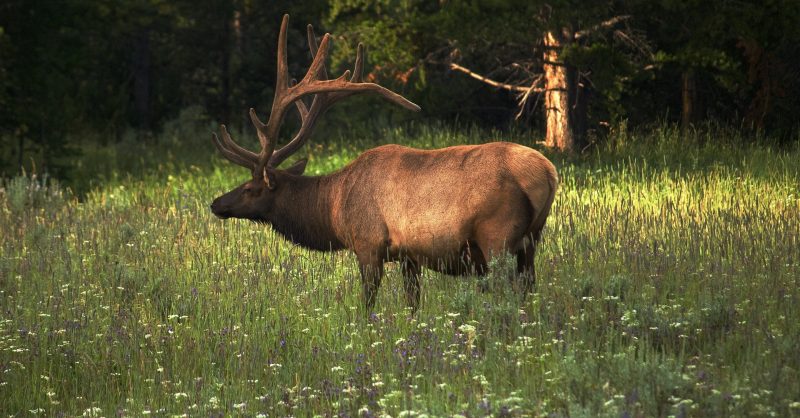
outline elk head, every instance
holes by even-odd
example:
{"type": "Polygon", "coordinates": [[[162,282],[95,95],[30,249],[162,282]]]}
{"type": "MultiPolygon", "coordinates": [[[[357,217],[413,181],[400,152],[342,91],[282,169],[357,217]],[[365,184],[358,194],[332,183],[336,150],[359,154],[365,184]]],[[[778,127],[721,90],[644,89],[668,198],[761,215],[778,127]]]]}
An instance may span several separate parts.
{"type": "Polygon", "coordinates": [[[221,138],[212,133],[212,139],[216,147],[228,160],[251,170],[252,179],[214,200],[211,206],[212,212],[220,218],[244,218],[259,221],[269,212],[285,179],[303,174],[307,160],[301,160],[285,170],[277,169],[280,164],[306,143],[318,118],[334,103],[346,97],[363,92],[374,92],[392,102],[411,110],[420,111],[419,107],[401,96],[377,84],[363,82],[364,46],[359,43],[353,74],[348,70],[338,78],[328,80],[325,65],[331,42],[330,34],[325,34],[318,46],[311,24],[307,27],[308,43],[314,60],[300,82],[290,81],[286,53],[286,37],[289,15],[284,15],[279,34],[277,57],[277,72],[275,93],[270,115],[266,124],[262,123],[252,108],[249,113],[252,122],[256,129],[261,146],[260,153],[255,153],[243,148],[234,142],[224,125],[220,126],[221,138]],[[301,127],[293,139],[282,148],[275,150],[281,125],[286,113],[294,103],[301,117],[301,127]],[[305,103],[304,98],[313,94],[310,107],[305,103]]]}

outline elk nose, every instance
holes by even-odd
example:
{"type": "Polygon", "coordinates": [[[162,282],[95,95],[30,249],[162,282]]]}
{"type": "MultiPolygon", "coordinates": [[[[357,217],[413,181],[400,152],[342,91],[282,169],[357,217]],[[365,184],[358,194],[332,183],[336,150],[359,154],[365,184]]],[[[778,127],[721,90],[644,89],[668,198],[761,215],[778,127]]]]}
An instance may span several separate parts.
{"type": "Polygon", "coordinates": [[[217,215],[221,208],[220,207],[219,199],[215,199],[210,206],[211,211],[217,215]]]}
{"type": "Polygon", "coordinates": [[[215,199],[210,206],[210,208],[214,215],[218,217],[218,218],[225,219],[229,217],[229,215],[221,203],[219,199],[215,199]]]}

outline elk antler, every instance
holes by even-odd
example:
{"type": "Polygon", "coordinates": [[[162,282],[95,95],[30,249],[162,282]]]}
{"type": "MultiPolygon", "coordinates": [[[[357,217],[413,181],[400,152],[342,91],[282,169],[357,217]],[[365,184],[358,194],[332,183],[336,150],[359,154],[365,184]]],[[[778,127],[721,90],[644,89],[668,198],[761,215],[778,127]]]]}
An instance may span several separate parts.
{"type": "MultiPolygon", "coordinates": [[[[301,118],[301,128],[294,138],[286,145],[273,153],[269,165],[277,166],[299,149],[307,140],[310,136],[317,120],[332,104],[358,92],[354,91],[343,90],[333,92],[316,94],[313,99],[310,110],[301,99],[295,102],[301,118]]],[[[353,72],[349,83],[361,83],[363,78],[364,47],[363,43],[359,43],[353,72]]],[[[313,57],[318,53],[318,47],[313,27],[310,23],[307,28],[308,45],[313,57]]],[[[327,79],[327,72],[324,63],[319,70],[319,77],[327,79]]],[[[420,110],[417,106],[411,110],[420,110]]],[[[405,107],[405,103],[398,103],[405,107]]]]}
{"type": "Polygon", "coordinates": [[[379,94],[388,100],[410,110],[419,111],[420,107],[400,95],[377,84],[362,82],[364,46],[359,43],[353,75],[348,82],[349,70],[336,79],[327,79],[327,72],[324,64],[330,48],[331,36],[326,33],[318,47],[312,26],[308,25],[308,42],[314,59],[301,82],[290,84],[286,54],[286,35],[289,17],[287,13],[283,18],[279,34],[277,57],[278,61],[275,94],[270,115],[266,125],[259,119],[254,109],[250,108],[250,116],[258,135],[262,150],[257,154],[243,148],[234,142],[223,124],[221,127],[222,141],[213,133],[213,142],[223,155],[232,162],[253,170],[254,176],[261,176],[262,169],[267,166],[276,167],[304,144],[310,135],[318,117],[322,114],[334,103],[346,97],[363,92],[371,92],[379,94]],[[301,128],[293,139],[281,149],[274,151],[281,125],[287,110],[294,102],[301,116],[301,128]],[[303,101],[302,97],[314,94],[310,109],[303,101]]]}

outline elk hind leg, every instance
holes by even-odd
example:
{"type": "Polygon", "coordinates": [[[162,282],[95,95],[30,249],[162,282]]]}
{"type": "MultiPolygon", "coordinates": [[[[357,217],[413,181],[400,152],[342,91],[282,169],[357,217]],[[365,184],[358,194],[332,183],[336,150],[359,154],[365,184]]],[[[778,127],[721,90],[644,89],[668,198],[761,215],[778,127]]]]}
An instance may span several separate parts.
{"type": "Polygon", "coordinates": [[[517,269],[522,279],[523,290],[527,293],[532,292],[534,287],[536,278],[535,269],[535,253],[541,238],[541,234],[543,229],[549,212],[549,207],[548,210],[541,212],[532,226],[531,232],[527,235],[523,241],[522,249],[517,252],[517,269]]]}
{"type": "Polygon", "coordinates": [[[517,272],[521,281],[522,289],[525,293],[529,293],[533,291],[536,277],[534,262],[537,243],[532,236],[525,239],[523,244],[522,249],[518,250],[516,255],[517,261],[517,272]]]}
{"type": "MultiPolygon", "coordinates": [[[[482,254],[487,263],[490,260],[497,257],[503,257],[511,253],[504,238],[498,238],[506,234],[490,235],[488,234],[484,236],[479,236],[476,240],[482,254]]],[[[513,277],[509,277],[510,280],[513,280],[513,277]]],[[[497,272],[491,272],[494,274],[497,272]]]]}

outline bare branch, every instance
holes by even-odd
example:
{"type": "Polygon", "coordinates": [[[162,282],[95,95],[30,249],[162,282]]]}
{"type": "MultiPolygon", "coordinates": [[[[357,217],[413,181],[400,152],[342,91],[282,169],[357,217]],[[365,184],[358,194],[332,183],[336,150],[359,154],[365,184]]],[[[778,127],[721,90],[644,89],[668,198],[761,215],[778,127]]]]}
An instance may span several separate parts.
{"type": "Polygon", "coordinates": [[[538,93],[544,91],[544,89],[538,88],[526,87],[499,82],[488,78],[482,75],[476,73],[464,67],[454,63],[449,64],[450,69],[456,70],[464,73],[475,79],[497,88],[501,88],[510,91],[521,93],[527,93],[531,91],[538,93]]]}
{"type": "Polygon", "coordinates": [[[542,92],[545,90],[543,88],[539,88],[536,86],[543,81],[543,75],[539,73],[533,80],[530,86],[527,90],[521,97],[518,102],[519,111],[515,117],[515,119],[521,118],[525,112],[526,106],[529,99],[532,93],[537,92],[542,92]]]}
{"type": "Polygon", "coordinates": [[[574,38],[577,40],[583,38],[592,34],[600,30],[606,29],[610,28],[623,21],[630,19],[632,17],[629,15],[620,15],[622,16],[617,16],[595,25],[590,28],[579,31],[575,33],[574,38]]]}

